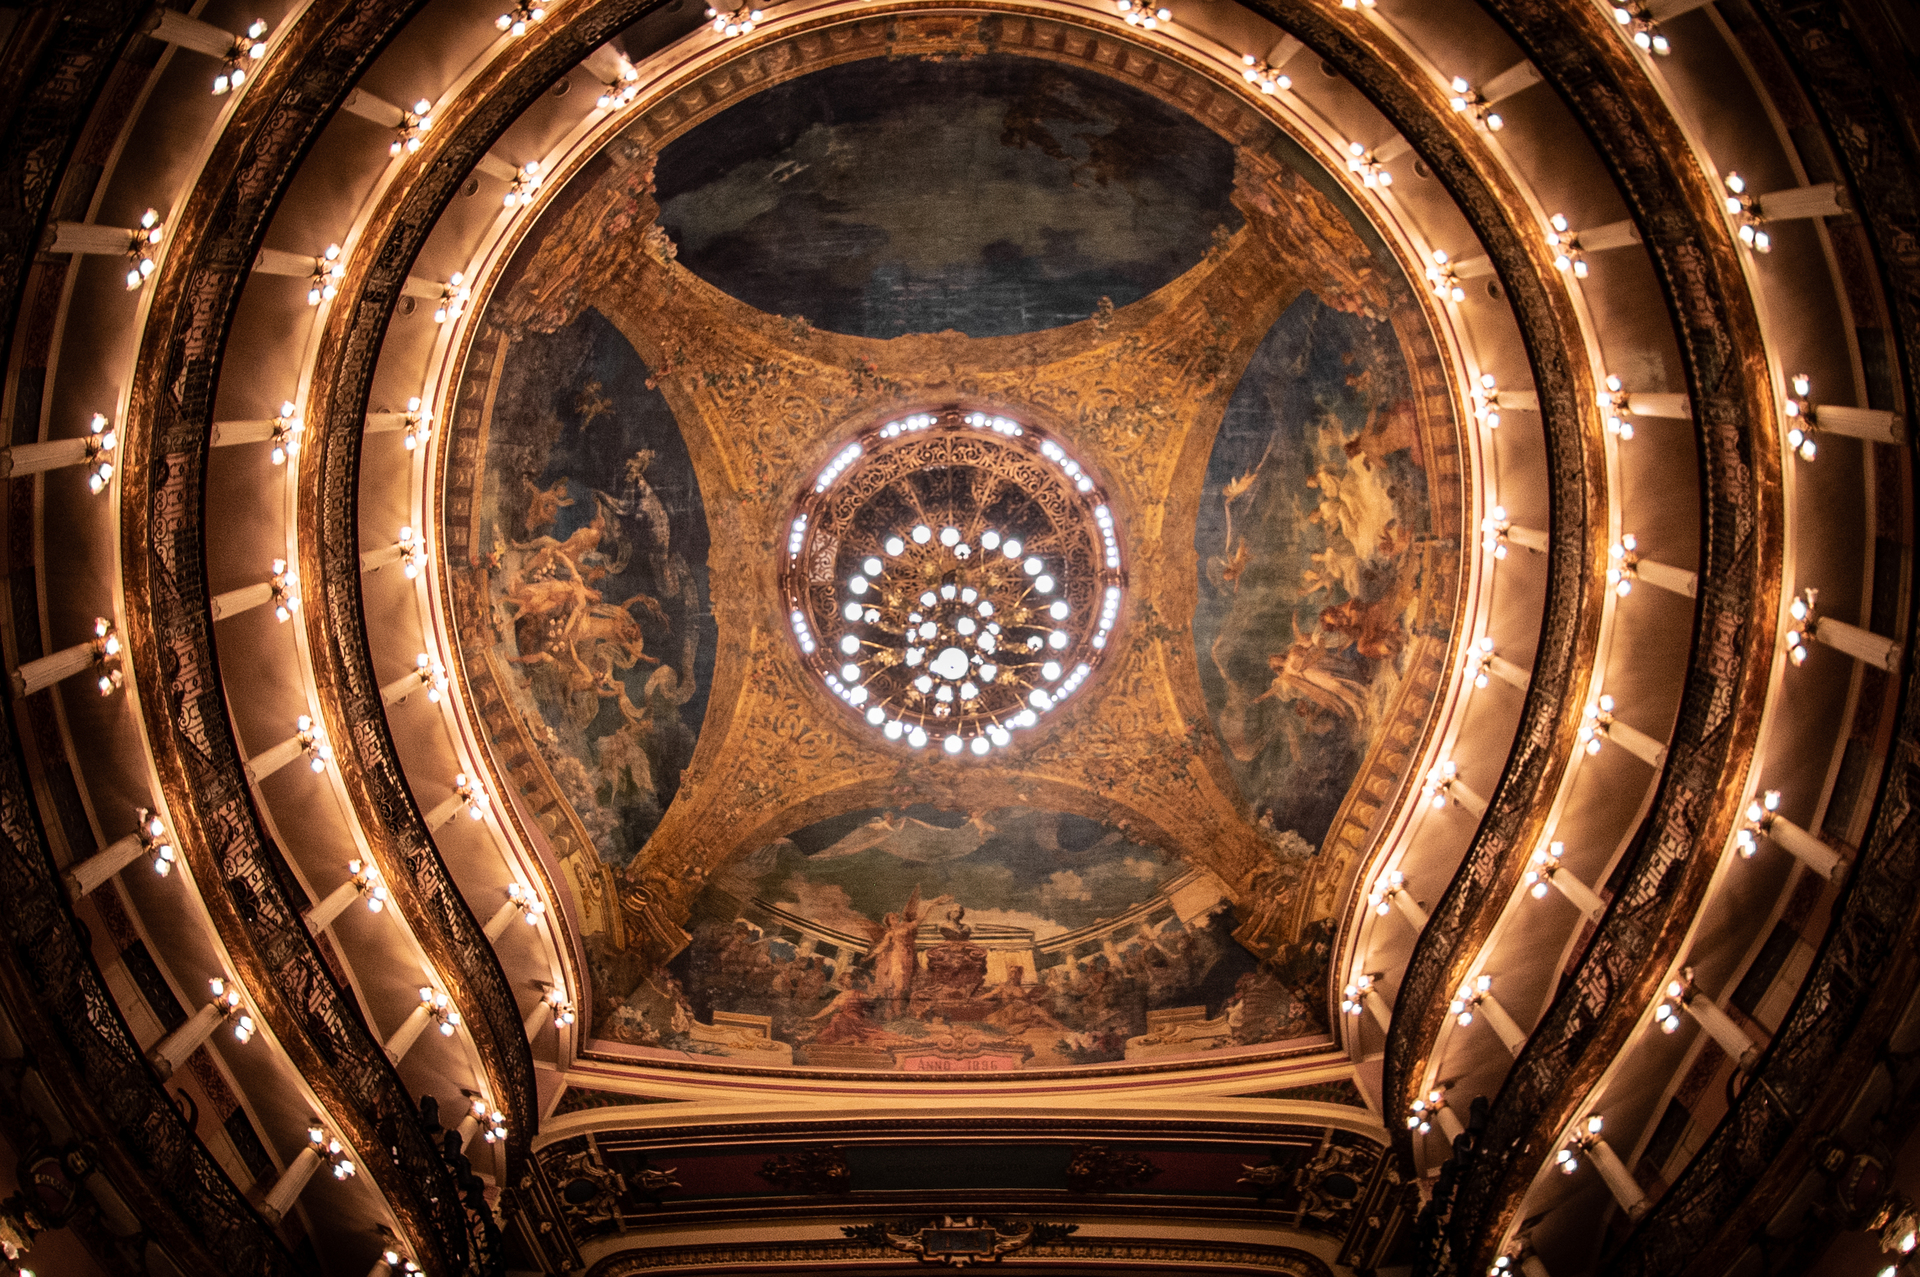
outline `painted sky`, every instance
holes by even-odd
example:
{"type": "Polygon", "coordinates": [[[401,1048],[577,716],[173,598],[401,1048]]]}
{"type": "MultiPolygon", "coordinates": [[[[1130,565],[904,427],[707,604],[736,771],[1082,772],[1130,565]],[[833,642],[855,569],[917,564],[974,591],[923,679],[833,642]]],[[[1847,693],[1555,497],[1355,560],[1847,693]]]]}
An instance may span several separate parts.
{"type": "Polygon", "coordinates": [[[655,172],[661,223],[677,245],[681,265],[740,300],[771,313],[804,316],[821,329],[878,338],[951,329],[981,337],[1039,330],[1087,319],[1105,296],[1121,307],[1167,283],[1201,260],[1218,227],[1236,231],[1241,220],[1230,204],[1235,159],[1227,143],[1190,118],[1131,87],[1073,68],[1007,54],[957,60],[872,60],[822,70],[766,90],[693,129],[665,148],[655,172]]]}

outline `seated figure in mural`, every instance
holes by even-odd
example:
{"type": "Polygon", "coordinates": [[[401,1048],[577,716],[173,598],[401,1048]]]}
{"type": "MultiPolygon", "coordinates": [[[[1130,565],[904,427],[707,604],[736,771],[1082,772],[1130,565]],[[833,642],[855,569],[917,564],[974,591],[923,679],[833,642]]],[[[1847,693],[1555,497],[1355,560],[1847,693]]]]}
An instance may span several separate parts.
{"type": "Polygon", "coordinates": [[[872,979],[864,972],[856,969],[849,971],[844,985],[826,1007],[808,1018],[807,1024],[826,1020],[813,1039],[819,1045],[861,1044],[893,1037],[888,1031],[871,1018],[876,1003],[872,990],[872,979]]]}
{"type": "Polygon", "coordinates": [[[1047,992],[1044,986],[1025,984],[1024,969],[1021,965],[1010,965],[1006,981],[990,990],[988,996],[999,1005],[987,1018],[987,1022],[1016,1036],[1032,1029],[1041,1028],[1064,1034],[1071,1031],[1049,1012],[1042,1001],[1047,992]]]}

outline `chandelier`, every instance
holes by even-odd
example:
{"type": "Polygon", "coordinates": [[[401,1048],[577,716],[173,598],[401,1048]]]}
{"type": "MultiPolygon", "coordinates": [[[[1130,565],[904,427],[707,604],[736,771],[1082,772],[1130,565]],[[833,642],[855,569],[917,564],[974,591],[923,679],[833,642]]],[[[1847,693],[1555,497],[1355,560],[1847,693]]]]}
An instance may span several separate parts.
{"type": "Polygon", "coordinates": [[[1116,519],[1094,479],[1060,444],[1018,421],[984,412],[952,409],[892,420],[841,449],[811,484],[790,524],[784,582],[792,635],[808,665],[829,691],[886,741],[980,757],[1004,747],[1083,687],[1109,645],[1119,617],[1124,583],[1116,519]]]}

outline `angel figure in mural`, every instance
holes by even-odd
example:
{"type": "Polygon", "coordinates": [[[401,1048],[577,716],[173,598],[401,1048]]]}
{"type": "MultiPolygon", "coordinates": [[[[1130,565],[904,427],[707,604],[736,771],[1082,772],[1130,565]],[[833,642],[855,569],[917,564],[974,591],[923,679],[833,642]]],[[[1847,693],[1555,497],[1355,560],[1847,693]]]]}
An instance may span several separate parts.
{"type": "Polygon", "coordinates": [[[1310,636],[1302,635],[1296,616],[1293,621],[1295,641],[1286,652],[1268,655],[1268,664],[1273,675],[1271,685],[1255,701],[1273,699],[1285,702],[1303,701],[1322,710],[1360,722],[1365,716],[1366,687],[1354,679],[1336,671],[1320,632],[1310,636]]]}
{"type": "Polygon", "coordinates": [[[933,824],[889,810],[867,821],[831,845],[811,857],[815,862],[851,856],[873,848],[879,848],[899,859],[917,863],[935,863],[962,858],[971,854],[998,831],[982,811],[971,812],[965,824],[952,828],[933,824]]]}
{"type": "Polygon", "coordinates": [[[902,910],[885,914],[882,923],[865,922],[864,929],[870,943],[868,954],[872,969],[872,988],[875,999],[902,1011],[909,1005],[917,966],[916,936],[919,926],[934,909],[951,901],[951,897],[943,895],[922,903],[917,885],[902,910]]]}
{"type": "Polygon", "coordinates": [[[528,535],[533,536],[554,523],[560,509],[574,506],[576,499],[568,495],[569,481],[563,477],[546,489],[540,488],[530,476],[522,475],[521,481],[528,494],[528,503],[523,518],[528,535]]]}

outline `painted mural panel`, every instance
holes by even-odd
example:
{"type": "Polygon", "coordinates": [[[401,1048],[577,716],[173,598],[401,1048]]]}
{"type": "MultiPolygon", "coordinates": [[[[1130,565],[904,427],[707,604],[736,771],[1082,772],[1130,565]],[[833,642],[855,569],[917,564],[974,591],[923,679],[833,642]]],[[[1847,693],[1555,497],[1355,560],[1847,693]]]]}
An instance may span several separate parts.
{"type": "Polygon", "coordinates": [[[484,489],[479,502],[478,545],[491,547],[480,572],[490,613],[496,681],[513,700],[531,739],[603,863],[625,866],[643,846],[674,796],[704,715],[716,651],[707,586],[708,523],[690,458],[677,424],[630,344],[598,312],[589,309],[552,334],[528,332],[509,345],[490,421],[484,489]]]}
{"type": "Polygon", "coordinates": [[[705,887],[687,924],[693,942],[664,971],[621,970],[622,955],[600,950],[595,1021],[615,1040],[760,1064],[893,1071],[995,1071],[1128,1061],[1161,1061],[1324,1032],[1325,943],[1290,970],[1261,965],[1231,937],[1238,921],[1220,883],[1106,824],[1069,814],[1019,807],[957,812],[916,805],[860,811],[821,821],[726,863],[705,887]]]}
{"type": "Polygon", "coordinates": [[[1263,341],[1229,404],[1209,462],[1194,541],[1202,569],[1193,631],[1202,687],[1229,764],[1256,821],[1284,857],[1306,858],[1320,847],[1399,691],[1411,642],[1424,629],[1421,602],[1432,524],[1426,469],[1406,363],[1391,323],[1333,307],[1307,292],[1281,315],[1263,341]]]}
{"type": "Polygon", "coordinates": [[[771,88],[703,123],[664,148],[655,175],[661,223],[676,245],[680,264],[737,299],[774,314],[803,315],[820,329],[876,338],[953,329],[978,338],[1034,331],[1086,319],[1103,305],[1125,306],[1174,279],[1242,221],[1229,202],[1234,174],[1233,148],[1200,123],[1136,89],[1073,67],[994,53],[966,58],[870,60],[811,73],[771,88]]]}

